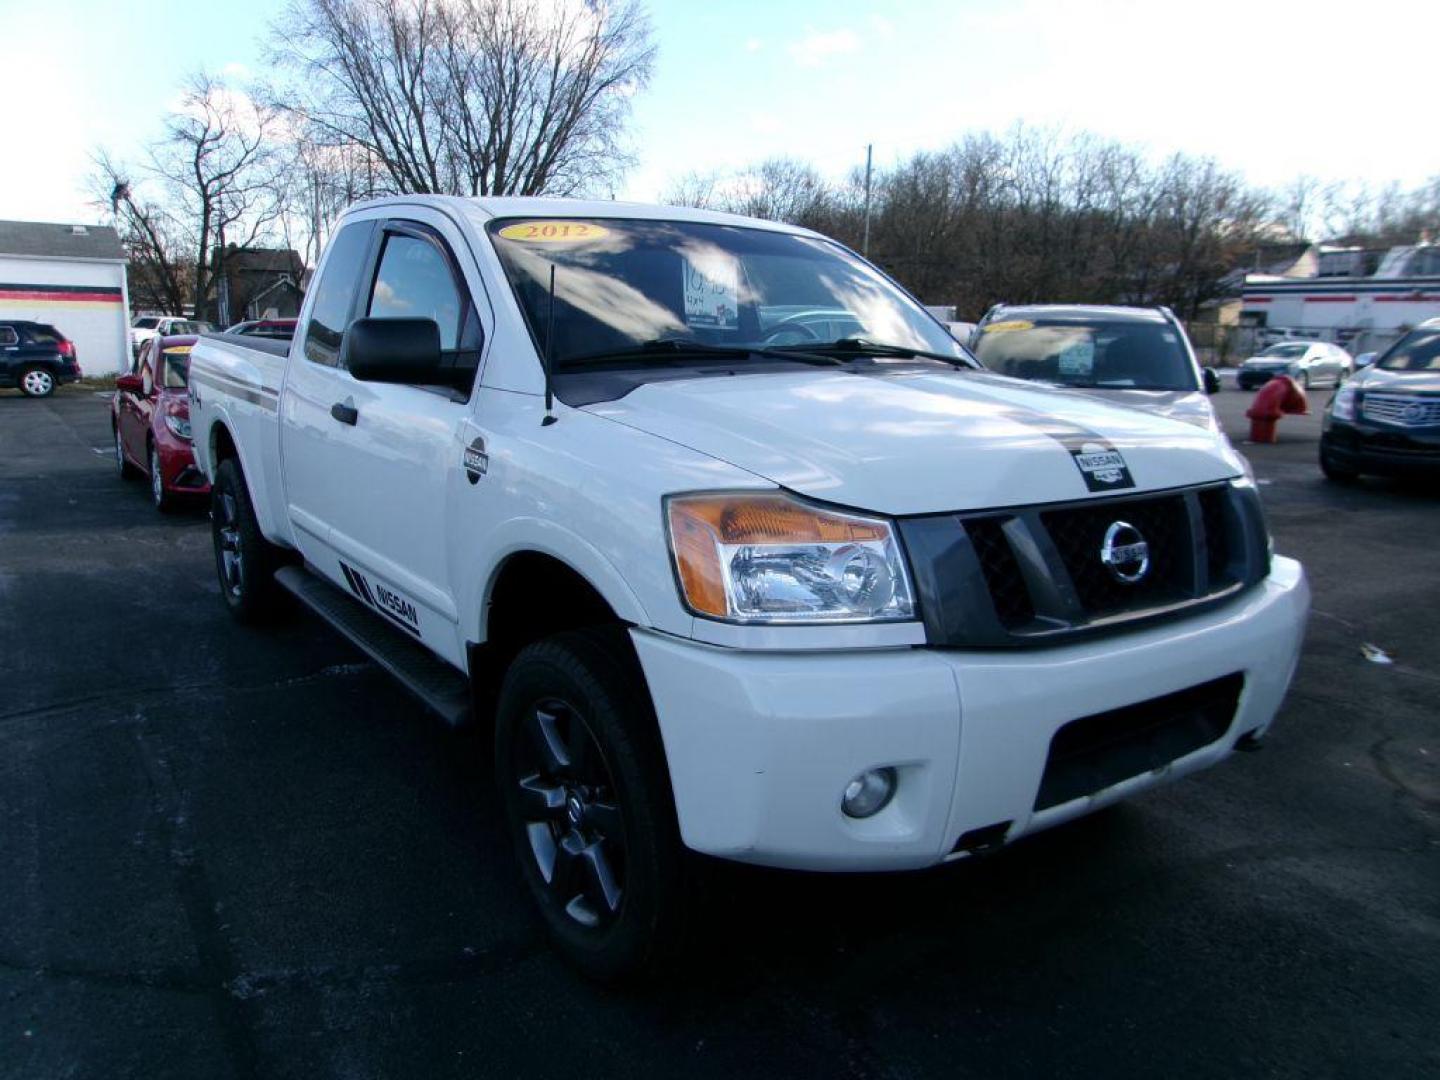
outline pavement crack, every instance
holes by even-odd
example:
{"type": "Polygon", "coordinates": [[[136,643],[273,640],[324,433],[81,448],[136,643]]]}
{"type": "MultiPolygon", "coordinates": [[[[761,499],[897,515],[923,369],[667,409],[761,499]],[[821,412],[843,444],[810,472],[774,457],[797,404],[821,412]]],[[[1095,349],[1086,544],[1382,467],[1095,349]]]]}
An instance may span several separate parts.
{"type": "Polygon", "coordinates": [[[373,670],[373,664],[332,664],[311,673],[244,684],[232,684],[221,682],[199,682],[136,687],[132,686],[81,696],[50,704],[0,713],[0,724],[16,721],[39,719],[94,705],[130,705],[142,700],[195,693],[217,692],[226,693],[251,693],[285,688],[333,678],[348,677],[373,670]]]}

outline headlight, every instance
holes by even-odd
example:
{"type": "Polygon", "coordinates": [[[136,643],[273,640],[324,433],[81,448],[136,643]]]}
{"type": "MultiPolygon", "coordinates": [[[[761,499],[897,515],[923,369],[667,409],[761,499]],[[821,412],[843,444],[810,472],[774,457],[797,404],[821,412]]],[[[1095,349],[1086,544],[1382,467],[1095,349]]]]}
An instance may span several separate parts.
{"type": "Polygon", "coordinates": [[[176,437],[186,441],[191,441],[191,426],[188,418],[168,413],[164,418],[165,424],[176,437]]]}
{"type": "Polygon", "coordinates": [[[779,493],[677,496],[667,501],[667,514],[675,567],[685,601],[695,613],[723,620],[751,623],[807,623],[888,621],[914,618],[914,609],[908,573],[891,525],[883,520],[820,509],[779,493]]]}
{"type": "Polygon", "coordinates": [[[1352,420],[1355,416],[1355,400],[1357,392],[1353,386],[1346,385],[1339,388],[1332,399],[1331,408],[1331,414],[1333,418],[1343,420],[1352,420]]]}

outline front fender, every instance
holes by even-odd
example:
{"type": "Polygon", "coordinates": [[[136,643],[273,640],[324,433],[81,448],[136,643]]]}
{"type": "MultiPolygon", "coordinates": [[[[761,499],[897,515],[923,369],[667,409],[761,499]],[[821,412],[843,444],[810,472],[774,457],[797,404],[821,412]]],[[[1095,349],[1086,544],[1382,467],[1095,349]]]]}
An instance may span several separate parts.
{"type": "Polygon", "coordinates": [[[650,626],[651,621],[646,609],[619,569],[604,553],[576,533],[555,522],[533,517],[522,517],[508,520],[496,528],[481,547],[490,557],[490,561],[469,585],[461,610],[474,613],[475,624],[468,628],[474,642],[484,642],[486,635],[485,621],[494,587],[508,559],[519,553],[532,552],[549,556],[565,564],[591,584],[620,619],[635,625],[650,626]]]}

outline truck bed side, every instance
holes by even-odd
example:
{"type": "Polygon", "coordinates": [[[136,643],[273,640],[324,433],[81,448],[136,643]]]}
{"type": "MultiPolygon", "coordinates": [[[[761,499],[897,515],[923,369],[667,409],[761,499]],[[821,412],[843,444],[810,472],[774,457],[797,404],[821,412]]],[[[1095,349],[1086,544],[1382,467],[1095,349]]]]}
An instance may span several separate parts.
{"type": "Polygon", "coordinates": [[[291,545],[290,528],[285,508],[279,453],[279,400],[291,343],[259,338],[243,339],[233,335],[204,334],[192,353],[190,375],[192,426],[197,463],[213,484],[219,462],[232,453],[239,457],[261,529],[272,542],[291,545]]]}

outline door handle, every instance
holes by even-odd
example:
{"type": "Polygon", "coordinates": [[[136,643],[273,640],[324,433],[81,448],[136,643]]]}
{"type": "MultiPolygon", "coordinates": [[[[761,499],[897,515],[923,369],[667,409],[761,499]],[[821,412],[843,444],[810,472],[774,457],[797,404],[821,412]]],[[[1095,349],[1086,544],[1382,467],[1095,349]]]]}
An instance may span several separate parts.
{"type": "Polygon", "coordinates": [[[332,418],[342,423],[353,426],[357,424],[358,418],[358,410],[353,404],[338,402],[331,405],[330,413],[332,418]]]}

